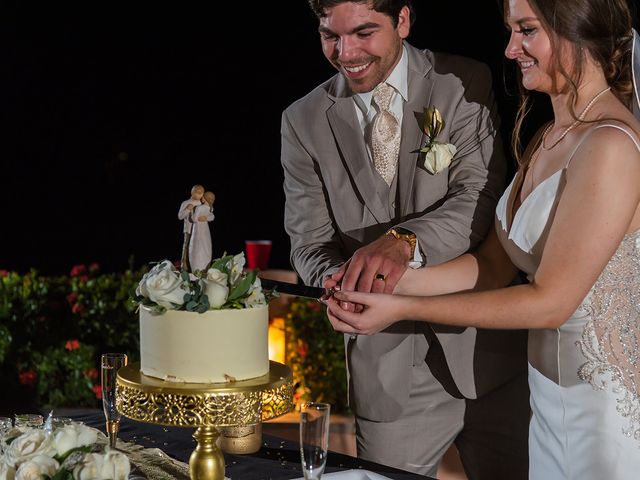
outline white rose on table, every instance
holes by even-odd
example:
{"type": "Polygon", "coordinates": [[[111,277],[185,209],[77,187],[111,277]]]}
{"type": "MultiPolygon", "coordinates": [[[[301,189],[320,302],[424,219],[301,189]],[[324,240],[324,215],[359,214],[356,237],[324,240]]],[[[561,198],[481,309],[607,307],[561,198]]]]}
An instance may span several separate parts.
{"type": "Polygon", "coordinates": [[[233,257],[231,261],[230,272],[230,279],[229,283],[233,286],[237,284],[242,275],[245,263],[245,259],[244,252],[241,252],[233,257]]]}
{"type": "Polygon", "coordinates": [[[39,455],[52,456],[55,454],[55,448],[53,447],[51,438],[42,430],[38,429],[31,429],[26,431],[12,441],[6,450],[5,455],[5,460],[9,466],[15,467],[39,455]]]}
{"type": "Polygon", "coordinates": [[[108,450],[106,454],[92,453],[86,454],[80,462],[75,467],[73,471],[73,478],[76,480],[126,480],[130,472],[130,464],[126,455],[116,451],[108,450]]]}
{"type": "Polygon", "coordinates": [[[119,480],[125,480],[128,478],[130,471],[130,463],[126,455],[120,452],[112,450],[108,450],[104,457],[102,467],[100,474],[102,479],[119,480]]]}
{"type": "Polygon", "coordinates": [[[256,277],[256,279],[249,289],[249,293],[248,297],[243,300],[244,306],[247,308],[251,308],[261,306],[266,304],[266,299],[264,294],[262,291],[261,282],[259,277],[256,277]]]}
{"type": "Polygon", "coordinates": [[[155,266],[147,273],[143,277],[136,290],[136,294],[148,298],[154,302],[168,309],[173,309],[173,304],[183,305],[184,301],[184,294],[190,293],[183,288],[183,281],[179,273],[175,271],[170,261],[166,260],[155,266]]]}
{"type": "Polygon", "coordinates": [[[445,144],[434,142],[429,149],[429,151],[425,153],[425,157],[424,166],[427,171],[434,175],[439,173],[449,166],[457,150],[455,146],[451,144],[445,144]]]}
{"type": "Polygon", "coordinates": [[[98,431],[83,424],[73,423],[75,424],[66,425],[55,430],[53,437],[53,445],[56,451],[57,455],[61,456],[72,449],[94,444],[97,440],[98,436],[98,431]]]}
{"type": "Polygon", "coordinates": [[[215,268],[210,268],[206,274],[206,278],[202,278],[203,289],[208,298],[210,308],[220,308],[227,300],[229,292],[228,279],[228,275],[215,268]]]}
{"type": "Polygon", "coordinates": [[[81,461],[74,467],[72,476],[76,480],[97,480],[101,478],[100,474],[102,470],[104,459],[103,455],[96,453],[90,453],[85,455],[81,461]]]}
{"type": "Polygon", "coordinates": [[[55,475],[59,467],[59,463],[54,459],[45,455],[38,455],[21,464],[18,468],[15,475],[15,480],[39,480],[43,478],[49,478],[55,475]]]}
{"type": "Polygon", "coordinates": [[[0,461],[0,480],[14,480],[15,478],[15,472],[16,474],[15,468],[2,461],[0,461]]]}

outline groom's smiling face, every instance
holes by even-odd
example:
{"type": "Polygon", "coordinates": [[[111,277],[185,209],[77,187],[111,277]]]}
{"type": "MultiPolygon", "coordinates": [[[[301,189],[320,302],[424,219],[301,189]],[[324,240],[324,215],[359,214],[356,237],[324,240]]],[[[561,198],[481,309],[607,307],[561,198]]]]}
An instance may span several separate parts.
{"type": "Polygon", "coordinates": [[[403,39],[408,36],[410,28],[410,13],[407,7],[402,8],[396,26],[392,18],[385,14],[373,10],[370,2],[345,2],[325,10],[325,16],[321,17],[319,29],[324,54],[334,67],[344,75],[352,91],[359,93],[371,91],[376,85],[387,78],[401,57],[403,39]]]}

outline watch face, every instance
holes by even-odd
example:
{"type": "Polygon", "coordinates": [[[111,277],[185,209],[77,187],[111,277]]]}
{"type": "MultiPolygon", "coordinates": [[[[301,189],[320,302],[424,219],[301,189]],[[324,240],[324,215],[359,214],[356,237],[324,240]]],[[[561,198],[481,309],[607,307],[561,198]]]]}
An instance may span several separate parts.
{"type": "Polygon", "coordinates": [[[411,235],[414,233],[402,227],[397,227],[394,229],[398,234],[403,235],[411,235]]]}

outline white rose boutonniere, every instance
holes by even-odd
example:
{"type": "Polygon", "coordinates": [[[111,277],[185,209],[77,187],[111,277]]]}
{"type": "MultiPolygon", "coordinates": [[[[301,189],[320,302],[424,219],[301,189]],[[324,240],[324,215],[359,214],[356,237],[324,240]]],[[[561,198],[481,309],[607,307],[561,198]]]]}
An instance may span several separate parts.
{"type": "Polygon", "coordinates": [[[418,151],[425,154],[424,161],[424,166],[427,171],[434,175],[439,173],[449,166],[457,150],[453,144],[446,144],[436,141],[436,138],[445,126],[445,123],[438,109],[432,106],[425,110],[425,117],[423,130],[427,138],[425,145],[418,151]]]}

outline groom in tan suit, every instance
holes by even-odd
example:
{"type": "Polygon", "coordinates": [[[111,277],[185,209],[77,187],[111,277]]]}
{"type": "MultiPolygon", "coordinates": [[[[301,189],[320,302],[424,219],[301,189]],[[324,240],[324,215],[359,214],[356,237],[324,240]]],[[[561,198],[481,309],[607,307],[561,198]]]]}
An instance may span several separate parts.
{"type": "MultiPolygon", "coordinates": [[[[318,18],[323,53],[339,73],[287,108],[282,117],[282,160],[286,198],[285,225],[292,242],[291,263],[306,284],[332,285],[331,275],[339,271],[343,289],[391,292],[406,268],[437,264],[458,256],[478,244],[493,223],[495,205],[503,185],[505,168],[489,71],[483,64],[459,57],[418,50],[405,42],[413,19],[411,0],[309,0],[318,18]],[[451,158],[439,147],[440,158],[418,152],[428,141],[423,130],[426,108],[436,107],[445,123],[435,140],[456,154],[451,158]]],[[[422,326],[408,320],[370,337],[345,337],[349,375],[350,403],[356,415],[358,456],[362,458],[432,476],[445,450],[455,441],[468,477],[476,479],[527,479],[528,391],[526,381],[526,338],[523,332],[497,332],[422,326]]]]}

